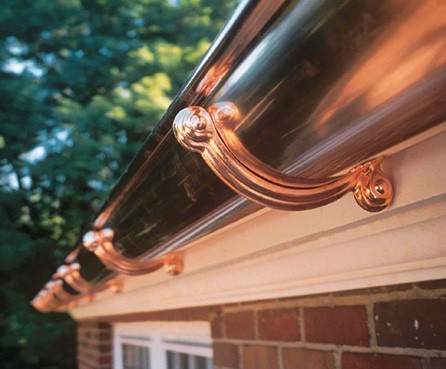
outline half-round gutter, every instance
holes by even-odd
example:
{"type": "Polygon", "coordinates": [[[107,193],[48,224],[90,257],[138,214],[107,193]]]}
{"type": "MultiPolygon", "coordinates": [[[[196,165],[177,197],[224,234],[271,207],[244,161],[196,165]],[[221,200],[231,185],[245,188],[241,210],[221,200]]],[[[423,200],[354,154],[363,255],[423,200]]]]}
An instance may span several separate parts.
{"type": "Polygon", "coordinates": [[[260,206],[238,195],[219,179],[197,153],[187,150],[177,142],[172,130],[174,119],[182,109],[192,106],[210,109],[217,104],[230,103],[237,107],[241,117],[231,127],[231,133],[243,148],[265,166],[262,176],[279,171],[311,181],[347,170],[397,144],[444,121],[446,100],[445,4],[434,0],[418,1],[400,0],[376,4],[365,0],[327,1],[273,1],[261,0],[242,3],[139,151],[98,214],[84,232],[94,231],[66,257],[66,265],[62,266],[31,303],[40,311],[60,311],[70,307],[82,298],[107,288],[119,289],[113,262],[124,265],[120,272],[132,270],[147,272],[163,267],[172,275],[182,272],[181,247],[202,236],[258,210],[260,206]]]}

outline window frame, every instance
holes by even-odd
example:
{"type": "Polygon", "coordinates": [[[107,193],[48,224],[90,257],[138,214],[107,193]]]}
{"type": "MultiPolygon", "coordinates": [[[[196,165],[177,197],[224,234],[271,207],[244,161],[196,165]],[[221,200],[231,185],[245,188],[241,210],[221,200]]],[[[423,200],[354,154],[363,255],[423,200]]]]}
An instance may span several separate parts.
{"type": "Polygon", "coordinates": [[[168,369],[167,362],[167,352],[169,351],[208,358],[212,361],[213,355],[212,342],[209,322],[196,321],[192,322],[144,322],[118,323],[113,326],[113,369],[124,369],[122,344],[144,347],[149,348],[149,360],[151,369],[168,369]]]}

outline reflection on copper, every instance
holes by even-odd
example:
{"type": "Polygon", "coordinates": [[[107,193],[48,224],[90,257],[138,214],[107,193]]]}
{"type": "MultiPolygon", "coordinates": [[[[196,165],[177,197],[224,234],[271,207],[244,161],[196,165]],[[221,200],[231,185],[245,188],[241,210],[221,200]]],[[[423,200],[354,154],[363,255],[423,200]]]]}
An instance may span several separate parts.
{"type": "Polygon", "coordinates": [[[95,293],[108,289],[114,292],[120,292],[123,288],[123,283],[121,279],[112,279],[94,284],[87,281],[82,277],[79,271],[81,266],[77,262],[69,265],[63,265],[59,267],[53,277],[35,297],[30,304],[40,312],[61,311],[65,311],[78,305],[80,301],[85,299],[92,301],[95,293]],[[64,289],[64,282],[79,293],[79,295],[75,295],[68,292],[64,289]]]}
{"type": "Polygon", "coordinates": [[[69,293],[64,290],[63,285],[63,281],[59,279],[57,280],[51,280],[43,287],[47,290],[53,293],[56,298],[60,301],[64,303],[68,303],[75,299],[77,297],[76,296],[69,293]]]}
{"type": "Polygon", "coordinates": [[[121,290],[123,284],[122,280],[118,279],[112,279],[97,283],[91,283],[84,279],[80,273],[80,265],[77,263],[73,263],[68,265],[63,265],[59,267],[53,277],[54,280],[61,279],[66,283],[72,288],[82,294],[93,294],[105,290],[109,289],[116,290],[116,289],[121,290]]]}
{"type": "Polygon", "coordinates": [[[196,89],[196,93],[205,96],[209,96],[224,77],[225,77],[229,70],[229,65],[224,64],[220,65],[212,66],[200,82],[196,89]]]}
{"type": "Polygon", "coordinates": [[[86,299],[91,301],[92,295],[71,295],[65,299],[61,299],[61,293],[69,295],[69,294],[61,289],[64,288],[57,285],[51,285],[50,281],[34,298],[31,302],[31,304],[34,308],[40,312],[44,313],[49,312],[63,312],[72,308],[78,306],[81,301],[86,299]]]}
{"type": "Polygon", "coordinates": [[[70,294],[63,289],[63,282],[60,280],[52,280],[47,282],[43,289],[38,293],[31,303],[33,307],[37,310],[41,312],[59,311],[63,311],[67,309],[75,303],[81,297],[74,295],[70,294]]]}
{"type": "Polygon", "coordinates": [[[124,256],[117,251],[113,243],[114,232],[110,229],[106,228],[98,231],[91,231],[86,233],[83,238],[83,245],[97,256],[107,268],[117,273],[121,273],[129,275],[139,275],[154,272],[164,266],[166,272],[172,276],[177,275],[183,271],[183,262],[181,253],[174,253],[155,259],[144,261],[134,259],[130,259],[124,256]]]}
{"type": "Polygon", "coordinates": [[[37,310],[41,312],[59,311],[63,306],[63,304],[57,301],[54,297],[50,291],[43,289],[37,294],[31,302],[31,305],[37,310]]]}
{"type": "MultiPolygon", "coordinates": [[[[357,1],[368,6],[352,7],[359,12],[349,19],[341,10],[356,2],[346,2],[340,8],[328,2],[294,2],[260,0],[246,5],[243,16],[229,24],[230,32],[222,32],[177,101],[168,112],[162,126],[169,121],[180,105],[192,107],[179,113],[174,125],[176,136],[185,147],[199,152],[218,176],[237,192],[261,204],[281,209],[306,209],[330,203],[351,190],[360,205],[370,211],[381,211],[392,199],[392,184],[380,170],[381,158],[371,160],[354,168],[340,177],[310,180],[288,176],[269,167],[248,152],[240,140],[257,153],[266,153],[262,160],[270,161],[291,173],[305,172],[312,176],[318,173],[332,173],[355,164],[438,123],[444,115],[445,57],[445,2],[440,0],[410,1],[395,0],[371,5],[365,1],[357,1]],[[273,150],[268,150],[268,142],[255,139],[258,128],[281,129],[276,137],[273,150]],[[317,26],[298,36],[289,29],[306,30],[313,10],[319,13],[317,26]],[[213,104],[207,111],[192,105],[211,104],[218,101],[233,101],[242,110],[229,103],[213,104]],[[335,68],[331,68],[332,57],[343,61],[335,68]],[[278,52],[274,52],[274,45],[289,45],[278,52]],[[302,86],[309,86],[309,94],[302,90],[302,86]],[[330,38],[338,29],[340,37],[330,38]],[[245,63],[250,54],[253,64],[245,63]],[[298,16],[289,16],[294,8],[298,16]],[[293,128],[288,122],[297,122],[293,128]],[[332,47],[334,52],[324,53],[332,47]]],[[[178,151],[165,149],[171,134],[159,130],[159,137],[147,145],[116,188],[94,223],[94,229],[101,229],[113,225],[118,230],[134,235],[128,226],[128,205],[136,204],[140,198],[140,192],[149,182],[154,163],[161,155],[178,155],[178,151]]],[[[105,232],[86,244],[112,270],[139,274],[165,267],[172,275],[182,270],[181,255],[172,254],[162,260],[143,262],[125,258],[113,245],[105,232]]],[[[65,304],[71,298],[53,284],[45,288],[33,304],[45,309],[55,310],[78,303],[79,298],[65,304]]],[[[63,278],[67,284],[91,297],[91,284],[84,280],[76,267],[79,247],[66,260],[71,269],[63,278]]],[[[163,238],[148,238],[156,241],[149,256],[159,255],[164,241],[174,239],[176,247],[185,241],[164,232],[163,238]]],[[[192,203],[199,203],[202,192],[185,189],[192,203]]],[[[191,214],[194,227],[201,215],[191,214]]],[[[192,227],[189,223],[180,233],[190,232],[192,227]]],[[[188,161],[174,160],[180,166],[188,161]]],[[[218,226],[214,223],[206,232],[218,226]]]]}
{"type": "Polygon", "coordinates": [[[78,246],[71,252],[67,255],[65,259],[65,263],[69,264],[74,263],[78,255],[81,248],[81,247],[78,246]]]}
{"type": "Polygon", "coordinates": [[[96,228],[100,228],[104,226],[108,219],[112,211],[112,208],[108,208],[99,215],[94,222],[93,225],[96,228]]]}
{"type": "MultiPolygon", "coordinates": [[[[213,65],[220,65],[219,71],[216,75],[226,74],[225,69],[230,69],[232,62],[245,52],[251,42],[257,37],[260,32],[285,2],[285,0],[277,0],[273,1],[260,1],[255,4],[241,4],[234,15],[212,45],[203,60],[201,65],[208,61],[210,55],[214,54],[216,47],[224,46],[219,53],[218,58],[212,60],[213,65]],[[229,28],[234,27],[232,21],[238,18],[240,12],[251,7],[245,17],[242,23],[237,26],[237,32],[231,35],[231,38],[225,41],[223,39],[224,35],[228,32],[229,28]]],[[[139,179],[144,177],[144,173],[156,157],[157,151],[155,150],[145,157],[145,159],[132,175],[127,177],[128,181],[123,188],[118,191],[109,199],[92,226],[97,229],[103,228],[113,215],[117,214],[121,205],[125,203],[132,195],[141,183],[139,179]]],[[[216,84],[200,82],[211,87],[215,88],[216,84]]],[[[199,96],[195,96],[192,101],[197,101],[201,95],[197,92],[199,96]]],[[[209,87],[202,87],[204,92],[204,90],[209,91],[209,87]]],[[[213,80],[209,76],[207,80],[213,80]]],[[[157,146],[160,147],[161,143],[157,146]]]]}
{"type": "Polygon", "coordinates": [[[310,120],[315,120],[320,128],[330,123],[332,118],[336,119],[335,115],[339,110],[352,104],[361,99],[362,109],[367,111],[380,106],[390,101],[399,95],[409,94],[417,83],[428,77],[433,71],[442,69],[446,63],[446,16],[446,1],[426,1],[418,3],[412,14],[402,22],[396,22],[371,45],[367,58],[363,58],[356,62],[352,67],[331,90],[315,110],[310,120]]]}
{"type": "Polygon", "coordinates": [[[392,184],[380,169],[382,158],[376,158],[357,166],[344,175],[336,177],[317,179],[308,179],[289,176],[274,169],[261,162],[254,157],[244,148],[232,129],[234,122],[240,119],[240,112],[234,104],[226,102],[213,105],[208,110],[195,106],[184,109],[178,114],[174,122],[174,132],[179,142],[188,149],[199,152],[210,167],[226,184],[241,195],[250,199],[262,205],[283,210],[302,210],[314,208],[333,202],[347,193],[352,191],[358,204],[366,210],[373,212],[381,211],[390,204],[393,196],[392,184]]]}

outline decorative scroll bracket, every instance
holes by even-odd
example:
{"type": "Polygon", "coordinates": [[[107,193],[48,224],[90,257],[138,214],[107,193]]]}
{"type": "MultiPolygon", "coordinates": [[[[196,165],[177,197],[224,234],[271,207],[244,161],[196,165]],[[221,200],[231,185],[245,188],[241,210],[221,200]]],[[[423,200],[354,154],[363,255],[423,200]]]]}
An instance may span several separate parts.
{"type": "Polygon", "coordinates": [[[42,289],[34,298],[31,302],[31,305],[37,310],[41,312],[60,311],[67,305],[63,304],[60,300],[55,300],[53,294],[47,289],[42,289]]]}
{"type": "Polygon", "coordinates": [[[231,103],[226,102],[216,104],[206,109],[196,106],[191,106],[179,112],[174,121],[173,127],[176,138],[184,147],[200,153],[205,161],[218,177],[239,194],[264,206],[284,210],[303,210],[319,207],[335,201],[352,190],[357,203],[364,209],[371,212],[379,212],[389,205],[393,197],[393,190],[391,182],[379,168],[383,158],[379,157],[358,165],[345,174],[339,176],[319,179],[308,179],[290,176],[272,168],[258,160],[246,150],[236,136],[234,127],[240,122],[240,114],[237,107],[231,103]]]}
{"type": "Polygon", "coordinates": [[[123,281],[119,279],[113,279],[101,282],[95,284],[91,283],[84,279],[80,273],[80,265],[77,263],[73,263],[68,265],[63,265],[59,267],[53,277],[54,280],[60,279],[62,280],[75,290],[82,294],[93,294],[107,289],[111,289],[115,292],[120,292],[123,288],[123,281]]]}
{"type": "MultiPolygon", "coordinates": [[[[91,300],[95,297],[92,293],[81,295],[74,295],[67,292],[63,286],[63,280],[59,279],[53,279],[46,283],[44,287],[34,298],[31,303],[35,309],[41,312],[48,312],[52,311],[57,312],[66,311],[66,310],[77,306],[82,299],[86,298],[91,300]]],[[[97,292],[99,288],[95,288],[95,292],[97,292]]],[[[117,280],[112,281],[117,283],[117,280]]]]}
{"type": "Polygon", "coordinates": [[[86,233],[83,238],[83,245],[89,250],[95,253],[105,266],[112,271],[129,275],[139,275],[153,272],[163,267],[168,274],[174,276],[180,274],[183,270],[183,259],[181,253],[173,253],[165,256],[158,259],[146,261],[141,261],[127,258],[118,252],[114,246],[112,241],[114,236],[113,230],[107,228],[97,231],[91,231],[86,233]]]}
{"type": "Polygon", "coordinates": [[[64,290],[63,285],[63,281],[59,279],[55,280],[51,280],[47,282],[44,288],[49,291],[62,303],[66,304],[71,302],[77,298],[79,296],[73,295],[64,290]]]}

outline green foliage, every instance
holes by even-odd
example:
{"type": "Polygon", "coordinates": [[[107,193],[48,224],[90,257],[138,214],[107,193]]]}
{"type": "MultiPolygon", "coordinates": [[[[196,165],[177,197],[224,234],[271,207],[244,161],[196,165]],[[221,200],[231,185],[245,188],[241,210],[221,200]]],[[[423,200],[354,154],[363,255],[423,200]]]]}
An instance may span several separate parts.
{"type": "Polygon", "coordinates": [[[109,191],[150,130],[157,121],[222,26],[237,1],[197,0],[181,0],[177,7],[164,0],[2,0],[0,6],[0,150],[0,369],[55,368],[74,368],[74,322],[65,314],[39,314],[28,304],[74,245],[82,225],[94,215],[109,191]]]}

